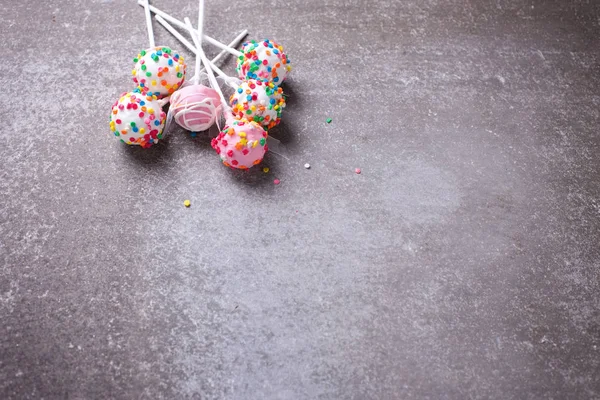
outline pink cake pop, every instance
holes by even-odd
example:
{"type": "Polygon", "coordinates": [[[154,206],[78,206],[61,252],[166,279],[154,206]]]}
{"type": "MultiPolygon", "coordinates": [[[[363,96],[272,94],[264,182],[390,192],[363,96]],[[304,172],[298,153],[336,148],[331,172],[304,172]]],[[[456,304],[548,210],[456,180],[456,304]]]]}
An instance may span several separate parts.
{"type": "MultiPolygon", "coordinates": [[[[259,123],[243,121],[235,119],[226,101],[220,88],[217,83],[211,66],[209,61],[206,57],[197,37],[197,33],[193,28],[189,20],[186,17],[185,21],[189,29],[200,57],[207,71],[209,80],[214,89],[218,92],[226,114],[226,126],[212,142],[212,146],[220,157],[225,166],[238,169],[247,169],[261,162],[268,147],[266,142],[267,138],[267,133],[259,123]]],[[[200,0],[201,6],[203,5],[203,0],[200,0]]]]}
{"type": "Polygon", "coordinates": [[[219,96],[214,89],[201,85],[187,85],[174,93],[171,97],[171,103],[170,110],[176,123],[185,129],[194,132],[198,132],[208,130],[220,116],[222,109],[221,102],[219,96]]]}
{"type": "Polygon", "coordinates": [[[230,119],[227,124],[217,137],[212,140],[211,144],[213,148],[220,157],[224,165],[232,168],[241,169],[247,169],[260,163],[268,150],[267,139],[267,132],[263,129],[261,125],[253,121],[248,122],[244,120],[230,119]]]}

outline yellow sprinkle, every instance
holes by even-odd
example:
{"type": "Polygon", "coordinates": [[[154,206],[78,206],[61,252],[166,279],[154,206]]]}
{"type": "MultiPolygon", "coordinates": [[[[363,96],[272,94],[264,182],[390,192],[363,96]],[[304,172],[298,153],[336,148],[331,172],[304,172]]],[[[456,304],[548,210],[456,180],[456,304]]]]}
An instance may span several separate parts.
{"type": "Polygon", "coordinates": [[[250,110],[251,108],[251,111],[255,112],[256,110],[256,106],[252,105],[254,106],[251,106],[250,110]]]}
{"type": "Polygon", "coordinates": [[[154,114],[154,109],[152,108],[148,108],[148,113],[153,114],[154,114]]]}
{"type": "Polygon", "coordinates": [[[151,85],[156,86],[157,84],[156,80],[152,80],[151,83],[151,85]]]}
{"type": "Polygon", "coordinates": [[[247,143],[247,139],[243,138],[241,138],[239,143],[243,146],[245,146],[247,143]]]}
{"type": "Polygon", "coordinates": [[[135,76],[136,76],[136,71],[134,68],[132,71],[132,75],[135,76]]]}
{"type": "Polygon", "coordinates": [[[246,136],[247,136],[245,132],[240,132],[239,135],[241,138],[246,138],[246,136]]]}
{"type": "Polygon", "coordinates": [[[145,128],[142,127],[140,128],[139,129],[140,134],[144,134],[145,132],[145,128]]]}
{"type": "Polygon", "coordinates": [[[190,200],[185,200],[184,202],[184,206],[186,207],[190,207],[191,203],[190,200]]]}
{"type": "Polygon", "coordinates": [[[178,72],[179,72],[180,68],[179,69],[179,65],[176,65],[175,67],[175,71],[178,72]]]}
{"type": "Polygon", "coordinates": [[[252,147],[253,148],[254,148],[258,145],[258,141],[256,139],[254,142],[253,140],[252,147]]]}
{"type": "Polygon", "coordinates": [[[263,170],[264,173],[268,173],[270,169],[268,167],[264,167],[263,170]]]}
{"type": "Polygon", "coordinates": [[[275,105],[273,108],[276,110],[280,109],[279,108],[279,105],[275,105]]]}

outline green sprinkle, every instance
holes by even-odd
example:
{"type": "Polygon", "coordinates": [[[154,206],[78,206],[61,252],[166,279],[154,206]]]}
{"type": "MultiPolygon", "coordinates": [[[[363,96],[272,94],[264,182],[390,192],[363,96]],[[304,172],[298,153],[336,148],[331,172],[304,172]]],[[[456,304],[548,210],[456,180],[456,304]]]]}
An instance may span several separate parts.
{"type": "Polygon", "coordinates": [[[326,122],[329,124],[333,121],[332,120],[331,118],[327,118],[326,122]]]}
{"type": "Polygon", "coordinates": [[[141,67],[141,68],[144,72],[147,68],[147,67],[144,63],[141,67]]]}
{"type": "Polygon", "coordinates": [[[131,122],[130,125],[131,127],[135,127],[136,123],[135,125],[135,122],[131,122]]]}
{"type": "Polygon", "coordinates": [[[143,50],[139,53],[143,56],[147,55],[146,54],[146,51],[144,50],[143,50]]]}
{"type": "Polygon", "coordinates": [[[266,141],[264,138],[261,138],[259,142],[261,146],[264,146],[266,141]]]}
{"type": "Polygon", "coordinates": [[[140,60],[138,58],[134,58],[133,61],[135,63],[136,63],[140,60]]]}
{"type": "Polygon", "coordinates": [[[184,75],[180,72],[178,72],[177,75],[178,78],[180,78],[184,75]]]}
{"type": "Polygon", "coordinates": [[[152,73],[150,72],[146,72],[146,76],[149,77],[153,76],[152,75],[152,73]]]}

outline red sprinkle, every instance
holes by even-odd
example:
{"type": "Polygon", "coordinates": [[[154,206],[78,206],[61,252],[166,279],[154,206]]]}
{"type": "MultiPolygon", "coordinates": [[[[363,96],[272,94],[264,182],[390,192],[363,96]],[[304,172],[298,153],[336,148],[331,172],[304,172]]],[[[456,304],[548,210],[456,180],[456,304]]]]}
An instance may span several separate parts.
{"type": "Polygon", "coordinates": [[[275,185],[279,185],[280,184],[280,180],[278,179],[274,179],[274,181],[273,181],[275,185]]]}
{"type": "Polygon", "coordinates": [[[361,169],[360,168],[356,168],[355,171],[356,174],[361,174],[361,169]]]}

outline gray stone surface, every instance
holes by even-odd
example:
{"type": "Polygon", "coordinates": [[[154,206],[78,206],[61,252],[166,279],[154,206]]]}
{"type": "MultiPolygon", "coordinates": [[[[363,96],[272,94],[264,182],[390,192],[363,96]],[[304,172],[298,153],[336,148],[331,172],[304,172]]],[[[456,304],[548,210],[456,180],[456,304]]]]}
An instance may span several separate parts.
{"type": "MultiPolygon", "coordinates": [[[[290,98],[282,126],[272,133],[283,142],[264,162],[272,171],[233,172],[221,166],[205,135],[194,138],[175,128],[167,140],[149,150],[123,146],[108,134],[108,109],[121,92],[131,88],[132,57],[147,44],[142,10],[132,1],[57,0],[44,2],[3,0],[0,5],[3,105],[0,183],[0,395],[1,399],[128,399],[468,399],[600,399],[600,5],[597,1],[523,0],[406,0],[208,1],[206,30],[224,42],[246,27],[254,38],[272,37],[284,44],[295,68],[285,88],[290,98]]],[[[180,17],[197,15],[195,1],[155,0],[153,4],[180,17]]],[[[155,23],[157,42],[176,46],[175,40],[155,23]]],[[[223,67],[233,74],[234,61],[229,57],[223,67]]]]}

